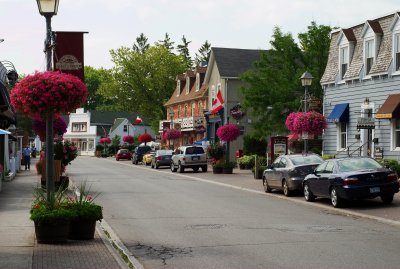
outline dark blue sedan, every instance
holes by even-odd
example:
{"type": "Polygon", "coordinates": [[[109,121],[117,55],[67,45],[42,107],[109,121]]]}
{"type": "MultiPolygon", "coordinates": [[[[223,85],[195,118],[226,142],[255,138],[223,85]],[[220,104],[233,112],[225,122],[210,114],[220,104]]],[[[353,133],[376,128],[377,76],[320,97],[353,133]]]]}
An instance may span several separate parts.
{"type": "Polygon", "coordinates": [[[330,198],[333,207],[342,207],[345,200],[366,199],[380,196],[383,204],[390,204],[393,200],[394,194],[399,191],[399,183],[397,174],[391,170],[382,166],[373,159],[365,157],[353,157],[355,158],[332,159],[326,161],[318,166],[313,173],[306,176],[303,182],[303,186],[304,196],[306,201],[314,201],[316,197],[326,197],[330,198]]]}

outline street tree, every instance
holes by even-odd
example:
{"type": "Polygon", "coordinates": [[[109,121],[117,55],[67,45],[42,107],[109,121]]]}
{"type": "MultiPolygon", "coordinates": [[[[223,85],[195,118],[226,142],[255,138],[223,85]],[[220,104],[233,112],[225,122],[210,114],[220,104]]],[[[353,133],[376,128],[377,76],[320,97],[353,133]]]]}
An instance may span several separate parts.
{"type": "Polygon", "coordinates": [[[206,66],[208,63],[211,51],[211,43],[207,42],[209,41],[207,39],[203,45],[199,48],[198,53],[195,54],[195,62],[196,66],[206,66]]]}
{"type": "Polygon", "coordinates": [[[103,83],[107,83],[111,78],[111,70],[101,68],[97,69],[90,66],[85,66],[85,83],[88,89],[89,94],[88,95],[87,101],[84,105],[84,108],[88,110],[96,110],[104,104],[107,103],[104,97],[99,93],[99,89],[103,83]]]}
{"type": "Polygon", "coordinates": [[[156,42],[156,45],[160,45],[163,46],[168,49],[168,50],[172,52],[174,48],[174,43],[176,42],[171,41],[171,39],[168,33],[165,33],[165,36],[163,40],[158,40],[160,41],[156,42]]]}
{"type": "Polygon", "coordinates": [[[254,117],[253,124],[256,135],[262,136],[274,134],[285,131],[284,122],[287,113],[294,110],[297,110],[301,94],[301,87],[299,79],[301,72],[304,68],[302,61],[302,53],[290,33],[283,33],[279,27],[275,27],[273,33],[272,39],[270,42],[272,48],[270,50],[261,52],[261,56],[260,61],[254,63],[254,69],[247,72],[242,75],[241,79],[249,85],[243,88],[244,100],[243,104],[250,112],[254,117]]]}
{"type": "Polygon", "coordinates": [[[166,47],[159,45],[149,46],[143,53],[131,48],[123,47],[115,50],[111,50],[111,56],[115,66],[112,71],[111,87],[107,87],[107,84],[103,84],[101,88],[101,94],[111,100],[114,107],[108,109],[123,111],[134,111],[147,116],[145,117],[152,120],[151,124],[154,130],[158,130],[159,120],[164,119],[166,115],[164,104],[170,97],[175,88],[176,84],[175,79],[176,75],[182,73],[186,70],[185,63],[181,57],[170,52],[166,47]]]}

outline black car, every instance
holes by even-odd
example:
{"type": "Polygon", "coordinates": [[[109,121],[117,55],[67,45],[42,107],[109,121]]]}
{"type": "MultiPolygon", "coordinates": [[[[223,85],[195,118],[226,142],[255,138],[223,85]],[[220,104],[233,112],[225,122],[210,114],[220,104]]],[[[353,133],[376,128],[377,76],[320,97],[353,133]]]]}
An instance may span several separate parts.
{"type": "Polygon", "coordinates": [[[137,147],[136,147],[133,153],[132,158],[132,163],[137,165],[138,163],[143,161],[143,156],[147,153],[151,151],[151,147],[149,146],[139,146],[137,147]]]}
{"type": "Polygon", "coordinates": [[[292,154],[290,155],[283,155],[275,159],[275,160],[263,173],[263,184],[265,192],[271,192],[272,189],[276,189],[283,190],[284,196],[290,196],[293,191],[297,190],[302,191],[302,183],[305,176],[313,172],[316,167],[320,164],[323,163],[323,159],[319,155],[313,154],[308,154],[304,155],[300,154],[292,154]]]}
{"type": "Polygon", "coordinates": [[[382,166],[373,159],[366,157],[353,157],[355,158],[332,159],[326,161],[317,167],[313,174],[307,175],[303,183],[304,196],[306,201],[313,201],[317,197],[326,197],[330,198],[333,207],[342,207],[345,200],[364,199],[380,197],[384,204],[390,204],[393,200],[394,194],[399,191],[399,183],[397,174],[391,170],[382,166]]]}
{"type": "Polygon", "coordinates": [[[157,169],[161,166],[170,166],[172,154],[174,152],[171,150],[167,150],[163,149],[165,150],[158,150],[156,151],[154,156],[152,156],[151,164],[151,168],[155,168],[157,169]]]}

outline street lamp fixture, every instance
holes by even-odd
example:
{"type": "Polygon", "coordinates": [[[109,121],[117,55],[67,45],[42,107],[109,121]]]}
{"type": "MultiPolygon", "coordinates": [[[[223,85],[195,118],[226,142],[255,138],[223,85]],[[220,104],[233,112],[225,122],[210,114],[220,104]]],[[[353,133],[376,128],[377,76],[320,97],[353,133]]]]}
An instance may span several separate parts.
{"type": "MultiPolygon", "coordinates": [[[[302,85],[305,89],[304,100],[304,112],[308,112],[307,104],[308,98],[308,87],[311,86],[313,78],[313,76],[307,71],[303,73],[303,74],[300,78],[302,85]]],[[[308,150],[308,139],[304,139],[304,153],[307,154],[308,150]]]]}
{"type": "MultiPolygon", "coordinates": [[[[45,46],[44,50],[46,54],[46,70],[51,72],[52,68],[52,37],[51,20],[52,16],[56,15],[58,11],[59,0],[37,0],[38,9],[40,14],[45,17],[46,21],[46,37],[45,46]]],[[[55,191],[54,178],[54,161],[53,154],[54,156],[53,125],[53,115],[49,114],[46,117],[46,150],[45,154],[46,164],[46,176],[47,200],[49,201],[51,198],[51,193],[55,191]]]]}
{"type": "Polygon", "coordinates": [[[4,39],[0,39],[0,43],[4,42],[4,39]]]}

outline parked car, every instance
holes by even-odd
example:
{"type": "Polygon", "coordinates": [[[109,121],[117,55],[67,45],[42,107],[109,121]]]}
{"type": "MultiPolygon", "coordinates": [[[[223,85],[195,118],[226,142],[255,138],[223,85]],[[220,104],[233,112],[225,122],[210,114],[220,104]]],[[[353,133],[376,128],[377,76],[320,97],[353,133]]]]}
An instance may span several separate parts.
{"type": "Polygon", "coordinates": [[[116,155],[116,161],[118,161],[122,159],[129,160],[133,159],[132,158],[132,154],[131,154],[128,149],[119,149],[116,155]]]}
{"type": "Polygon", "coordinates": [[[149,146],[139,146],[137,147],[136,147],[133,153],[132,158],[132,163],[137,165],[138,163],[143,161],[143,156],[147,153],[151,151],[151,147],[149,146]]]}
{"type": "Polygon", "coordinates": [[[172,154],[173,151],[171,150],[157,150],[152,158],[151,163],[151,168],[153,168],[157,169],[161,166],[170,166],[172,154]]]}
{"type": "Polygon", "coordinates": [[[262,179],[265,192],[270,192],[274,189],[283,190],[284,195],[289,196],[296,190],[302,190],[302,183],[305,176],[313,172],[316,167],[320,164],[323,163],[323,159],[319,155],[315,154],[308,154],[304,155],[300,154],[294,154],[290,155],[283,155],[275,159],[275,160],[263,173],[262,179]]]}
{"type": "Polygon", "coordinates": [[[303,183],[304,196],[306,201],[314,201],[316,197],[326,197],[330,198],[333,207],[339,207],[343,206],[345,200],[375,198],[379,196],[384,204],[390,204],[393,200],[394,194],[399,191],[399,184],[397,174],[388,168],[383,167],[373,159],[366,157],[353,157],[355,158],[333,159],[327,160],[316,168],[313,174],[307,175],[303,183]]]}
{"type": "Polygon", "coordinates": [[[151,164],[152,159],[155,154],[155,151],[151,151],[143,155],[143,163],[147,166],[151,164]]]}
{"type": "Polygon", "coordinates": [[[188,146],[182,146],[176,149],[171,158],[170,167],[172,172],[176,172],[177,170],[182,174],[186,168],[192,168],[196,172],[201,168],[203,172],[207,172],[207,157],[203,147],[194,145],[188,146]]]}

